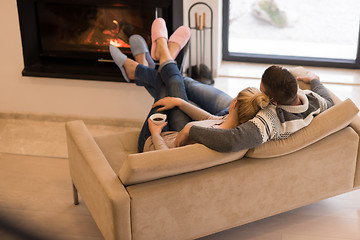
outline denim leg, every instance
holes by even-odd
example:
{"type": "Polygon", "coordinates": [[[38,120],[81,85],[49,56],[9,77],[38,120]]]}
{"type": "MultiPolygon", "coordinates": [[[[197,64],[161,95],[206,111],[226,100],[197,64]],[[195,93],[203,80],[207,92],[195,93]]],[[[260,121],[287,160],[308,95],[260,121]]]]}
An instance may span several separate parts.
{"type": "MultiPolygon", "coordinates": [[[[169,63],[162,67],[160,74],[159,74],[154,70],[139,64],[135,73],[136,84],[145,87],[149,93],[153,96],[156,101],[166,96],[177,97],[184,99],[186,101],[190,100],[205,110],[212,114],[223,115],[229,112],[227,110],[231,102],[232,98],[227,94],[211,86],[199,82],[187,77],[182,77],[175,63],[169,63]]],[[[174,108],[166,112],[168,119],[168,124],[162,131],[179,131],[192,119],[178,108],[174,108]]],[[[140,152],[143,152],[144,143],[151,134],[149,130],[147,120],[149,116],[156,112],[156,109],[152,109],[145,121],[139,137],[138,147],[140,152]]]]}
{"type": "MultiPolygon", "coordinates": [[[[154,102],[158,101],[158,100],[167,96],[166,86],[162,80],[160,74],[155,70],[144,66],[139,64],[136,69],[135,74],[135,81],[138,86],[144,86],[149,93],[154,99],[154,102]]],[[[157,108],[152,108],[146,118],[139,135],[138,142],[138,151],[143,152],[144,145],[147,138],[151,136],[148,124],[148,119],[152,114],[156,113],[157,108]]],[[[164,132],[169,131],[169,127],[165,126],[162,131],[164,132]]]]}
{"type": "Polygon", "coordinates": [[[158,96],[157,92],[160,88],[159,83],[157,78],[158,76],[158,72],[154,69],[145,66],[140,64],[137,65],[135,72],[135,82],[137,86],[144,86],[145,88],[154,99],[158,96]]]}
{"type": "Polygon", "coordinates": [[[188,77],[183,78],[187,95],[190,101],[194,102],[196,105],[214,115],[223,115],[228,113],[228,108],[231,102],[232,97],[220,90],[209,85],[207,85],[188,77]]]}
{"type": "MultiPolygon", "coordinates": [[[[176,63],[169,63],[161,68],[160,73],[161,77],[165,84],[168,94],[168,96],[173,97],[177,97],[182,99],[188,102],[188,98],[186,93],[183,79],[176,63]]],[[[191,122],[192,120],[188,115],[176,107],[172,109],[168,112],[168,121],[169,129],[173,131],[181,131],[187,123],[191,122]]]]}

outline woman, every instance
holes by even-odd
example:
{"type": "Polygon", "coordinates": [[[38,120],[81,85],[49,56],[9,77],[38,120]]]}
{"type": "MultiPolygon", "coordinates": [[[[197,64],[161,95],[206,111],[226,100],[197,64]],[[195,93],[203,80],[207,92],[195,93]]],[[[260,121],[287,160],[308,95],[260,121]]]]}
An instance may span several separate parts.
{"type": "MultiPolygon", "coordinates": [[[[186,127],[190,127],[194,125],[199,126],[212,128],[227,129],[234,128],[239,125],[246,122],[254,117],[260,109],[265,108],[270,102],[268,97],[257,89],[249,87],[239,92],[239,93],[231,102],[229,109],[229,113],[223,116],[219,116],[213,115],[195,106],[181,98],[167,97],[161,99],[154,103],[153,107],[159,107],[156,111],[161,112],[177,107],[189,116],[193,121],[186,124],[186,127]]],[[[145,142],[143,151],[165,149],[179,146],[176,140],[179,132],[169,131],[163,132],[162,130],[168,124],[157,125],[148,119],[148,125],[151,136],[145,142]]],[[[191,141],[181,145],[186,145],[194,142],[191,141]]]]}
{"type": "MultiPolygon", "coordinates": [[[[224,116],[217,116],[208,112],[194,105],[190,104],[185,86],[185,83],[190,84],[194,84],[190,79],[184,80],[174,60],[181,49],[186,44],[190,37],[190,29],[184,26],[178,28],[168,40],[166,25],[164,19],[158,18],[153,23],[151,33],[153,42],[151,52],[152,58],[159,60],[160,66],[158,72],[149,66],[154,66],[151,59],[145,41],[138,35],[130,37],[130,44],[136,61],[129,59],[114,46],[110,45],[110,52],[115,62],[119,67],[124,75],[125,79],[135,79],[136,84],[145,87],[154,98],[155,102],[144,124],[139,137],[139,152],[177,147],[184,144],[177,141],[178,132],[184,128],[194,125],[204,126],[214,128],[230,129],[254,117],[257,112],[269,104],[269,100],[266,95],[254,88],[248,88],[240,92],[238,96],[232,100],[229,109],[228,114],[224,116]],[[156,125],[149,118],[153,113],[165,111],[168,117],[168,122],[161,125],[156,125]]],[[[223,96],[217,92],[216,96],[223,96]]],[[[210,107],[215,104],[209,104],[210,107]]]]}

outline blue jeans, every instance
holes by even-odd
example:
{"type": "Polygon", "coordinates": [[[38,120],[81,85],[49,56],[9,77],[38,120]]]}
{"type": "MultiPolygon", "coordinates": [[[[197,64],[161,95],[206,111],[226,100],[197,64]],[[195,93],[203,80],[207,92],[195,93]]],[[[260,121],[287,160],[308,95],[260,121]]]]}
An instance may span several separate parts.
{"type": "MultiPolygon", "coordinates": [[[[226,93],[209,85],[207,85],[188,77],[183,77],[184,84],[186,91],[187,96],[190,101],[196,104],[196,105],[214,115],[222,116],[228,113],[228,106],[230,105],[232,98],[226,93]]],[[[157,80],[156,78],[158,73],[156,70],[144,67],[145,66],[140,65],[139,69],[138,78],[135,83],[139,86],[144,86],[150,94],[155,100],[157,93],[161,87],[154,87],[157,80]]],[[[167,96],[164,92],[163,97],[167,96]]]]}
{"type": "MultiPolygon", "coordinates": [[[[167,96],[183,98],[186,101],[191,101],[203,109],[214,115],[224,115],[228,113],[228,106],[230,105],[232,98],[227,94],[211,86],[199,82],[187,77],[182,77],[175,63],[169,63],[162,67],[159,72],[155,70],[139,64],[136,69],[135,74],[135,81],[136,85],[145,87],[149,93],[154,99],[155,102],[167,96]]],[[[189,122],[193,120],[178,108],[175,108],[164,112],[168,118],[168,125],[161,131],[180,131],[189,122]]],[[[152,114],[156,113],[157,108],[150,109],[150,111],[144,123],[139,137],[138,146],[139,152],[143,152],[143,149],[146,139],[151,136],[148,124],[148,119],[152,114]]]]}
{"type": "MultiPolygon", "coordinates": [[[[179,70],[175,62],[171,62],[163,66],[159,72],[139,64],[136,69],[135,74],[135,81],[137,85],[144,86],[154,99],[155,102],[167,96],[180,98],[186,101],[188,101],[183,80],[179,70]]],[[[189,122],[193,120],[178,108],[177,107],[164,112],[167,116],[168,125],[163,128],[162,132],[171,131],[179,131],[189,122]]],[[[143,152],[144,145],[147,138],[151,136],[148,124],[148,118],[157,111],[158,108],[152,108],[149,113],[145,121],[141,130],[138,142],[138,148],[139,152],[143,152]]]]}
{"type": "Polygon", "coordinates": [[[232,100],[231,96],[224,92],[212,86],[204,84],[191,78],[187,77],[183,77],[184,82],[187,95],[189,100],[194,103],[201,108],[214,115],[222,116],[228,113],[228,108],[232,100]]]}

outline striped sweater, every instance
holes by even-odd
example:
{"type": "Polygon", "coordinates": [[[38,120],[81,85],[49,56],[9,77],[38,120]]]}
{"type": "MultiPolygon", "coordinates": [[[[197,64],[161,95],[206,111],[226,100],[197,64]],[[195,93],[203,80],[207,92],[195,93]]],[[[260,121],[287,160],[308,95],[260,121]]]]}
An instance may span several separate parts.
{"type": "Polygon", "coordinates": [[[259,111],[257,115],[251,120],[232,129],[214,129],[204,128],[197,126],[190,127],[190,137],[197,142],[201,143],[214,150],[224,152],[237,151],[255,147],[270,140],[284,139],[293,133],[309,125],[315,116],[334,105],[330,95],[318,79],[311,80],[311,90],[299,90],[298,95],[302,103],[301,105],[292,106],[288,105],[270,105],[264,109],[259,111]]]}

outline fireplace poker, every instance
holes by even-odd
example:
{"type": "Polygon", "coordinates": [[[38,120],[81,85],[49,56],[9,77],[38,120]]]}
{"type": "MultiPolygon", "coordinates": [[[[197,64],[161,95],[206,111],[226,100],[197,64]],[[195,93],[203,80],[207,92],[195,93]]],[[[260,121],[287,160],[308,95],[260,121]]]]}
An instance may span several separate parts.
{"type": "Polygon", "coordinates": [[[200,63],[200,67],[203,62],[203,45],[202,41],[203,35],[203,26],[202,17],[200,14],[199,19],[199,33],[200,35],[199,40],[199,44],[200,48],[199,51],[200,57],[199,55],[200,63]]]}
{"type": "Polygon", "coordinates": [[[205,58],[205,42],[206,30],[205,32],[206,28],[206,14],[204,11],[203,16],[203,28],[204,30],[203,35],[204,33],[203,40],[203,55],[202,57],[204,61],[205,58]]]}
{"type": "Polygon", "coordinates": [[[200,18],[200,30],[201,30],[200,34],[204,36],[202,37],[200,37],[200,41],[201,45],[200,47],[201,53],[200,51],[201,56],[201,58],[200,56],[201,61],[199,69],[199,73],[200,81],[207,84],[213,84],[214,82],[213,78],[212,80],[212,75],[210,70],[206,65],[204,62],[205,60],[205,48],[206,24],[206,14],[204,11],[202,21],[201,20],[201,15],[200,18]]]}
{"type": "Polygon", "coordinates": [[[198,51],[198,31],[199,27],[198,18],[198,14],[199,13],[195,12],[195,29],[196,39],[195,37],[196,42],[196,46],[195,50],[196,56],[196,65],[192,66],[190,66],[191,70],[191,77],[195,79],[197,79],[199,76],[199,70],[198,66],[199,62],[198,51]]]}
{"type": "Polygon", "coordinates": [[[198,65],[199,67],[198,50],[199,52],[198,48],[199,46],[198,41],[199,27],[198,14],[196,11],[195,16],[195,18],[196,22],[195,20],[196,36],[196,66],[195,70],[197,78],[199,75],[199,70],[198,65]]]}

